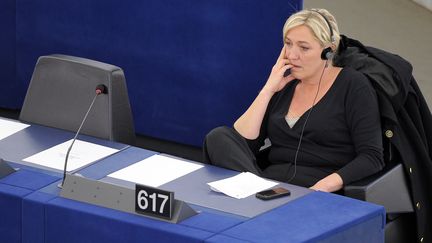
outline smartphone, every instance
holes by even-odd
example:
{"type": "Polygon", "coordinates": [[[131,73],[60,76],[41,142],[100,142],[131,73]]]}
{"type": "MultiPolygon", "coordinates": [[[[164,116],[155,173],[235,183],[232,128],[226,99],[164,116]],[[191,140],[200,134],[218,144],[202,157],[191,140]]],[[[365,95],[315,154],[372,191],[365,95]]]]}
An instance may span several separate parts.
{"type": "Polygon", "coordinates": [[[267,190],[266,190],[256,193],[256,197],[262,200],[268,200],[290,195],[290,191],[288,189],[280,187],[279,187],[271,189],[267,190]]]}
{"type": "Polygon", "coordinates": [[[283,77],[286,77],[291,74],[291,70],[289,69],[288,69],[284,72],[283,77]]]}

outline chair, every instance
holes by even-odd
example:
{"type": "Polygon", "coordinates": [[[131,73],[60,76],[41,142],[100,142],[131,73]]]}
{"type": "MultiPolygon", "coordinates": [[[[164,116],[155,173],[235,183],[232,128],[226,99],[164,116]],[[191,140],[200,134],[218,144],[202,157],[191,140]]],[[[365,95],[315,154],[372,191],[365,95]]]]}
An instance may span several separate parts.
{"type": "Polygon", "coordinates": [[[100,138],[134,145],[135,139],[135,134],[133,121],[124,74],[121,68],[108,64],[84,58],[64,55],[49,55],[40,57],[37,62],[28,88],[19,118],[22,121],[76,132],[95,94],[96,85],[102,84],[107,87],[107,95],[99,95],[80,133],[100,138]]]}
{"type": "Polygon", "coordinates": [[[409,186],[403,167],[402,163],[393,163],[391,162],[386,164],[383,170],[376,174],[348,185],[343,188],[343,194],[349,197],[377,204],[384,206],[386,211],[385,242],[397,243],[410,242],[415,236],[415,218],[413,204],[409,190],[409,186]]]}

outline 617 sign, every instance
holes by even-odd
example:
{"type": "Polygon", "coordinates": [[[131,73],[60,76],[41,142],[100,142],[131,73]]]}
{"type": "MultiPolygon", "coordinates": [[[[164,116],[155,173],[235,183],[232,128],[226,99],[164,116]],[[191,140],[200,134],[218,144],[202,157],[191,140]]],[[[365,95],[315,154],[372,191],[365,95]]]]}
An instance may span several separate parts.
{"type": "Polygon", "coordinates": [[[136,184],[135,195],[135,211],[138,213],[161,218],[168,219],[172,219],[172,214],[174,202],[174,193],[147,186],[136,184]]]}

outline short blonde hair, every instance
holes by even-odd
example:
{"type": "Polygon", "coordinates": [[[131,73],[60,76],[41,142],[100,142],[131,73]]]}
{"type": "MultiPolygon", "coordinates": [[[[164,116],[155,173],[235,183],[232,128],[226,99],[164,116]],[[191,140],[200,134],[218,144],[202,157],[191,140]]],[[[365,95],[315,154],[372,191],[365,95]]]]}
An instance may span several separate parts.
{"type": "Polygon", "coordinates": [[[290,16],[285,23],[283,30],[283,41],[285,41],[288,31],[295,27],[303,25],[308,27],[322,47],[326,47],[330,46],[336,51],[339,45],[340,38],[340,34],[336,20],[334,16],[330,12],[325,9],[311,9],[309,10],[303,10],[296,13],[290,16]],[[333,35],[330,33],[333,32],[333,35]]]}

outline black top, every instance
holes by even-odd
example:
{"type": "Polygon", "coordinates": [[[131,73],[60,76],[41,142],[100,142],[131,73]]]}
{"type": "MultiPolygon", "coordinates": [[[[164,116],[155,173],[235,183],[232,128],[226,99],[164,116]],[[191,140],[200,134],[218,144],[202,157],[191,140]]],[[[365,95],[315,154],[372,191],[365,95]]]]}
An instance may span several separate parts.
{"type": "MultiPolygon", "coordinates": [[[[344,184],[366,177],[382,169],[384,164],[383,159],[381,130],[378,105],[375,91],[365,76],[351,68],[344,68],[339,74],[331,87],[321,100],[314,106],[306,124],[297,161],[297,167],[307,167],[308,177],[314,180],[310,185],[330,174],[336,172],[342,177],[344,184]]],[[[272,144],[268,159],[271,164],[293,163],[301,132],[309,112],[307,110],[291,129],[285,119],[295,88],[299,81],[295,80],[288,84],[284,89],[274,95],[269,104],[264,118],[259,137],[255,140],[247,141],[253,152],[257,152],[265,138],[269,138],[272,144]]],[[[301,177],[302,170],[298,170],[296,176],[301,177]]]]}

